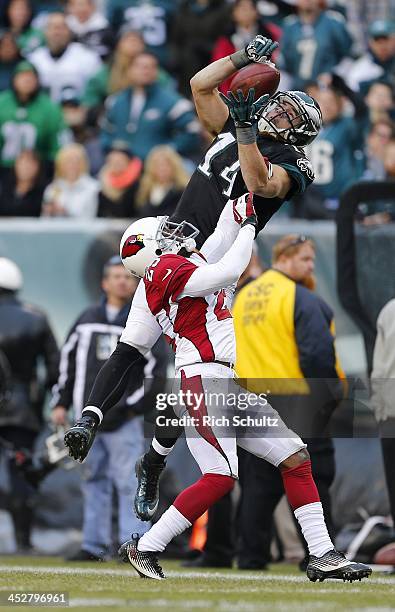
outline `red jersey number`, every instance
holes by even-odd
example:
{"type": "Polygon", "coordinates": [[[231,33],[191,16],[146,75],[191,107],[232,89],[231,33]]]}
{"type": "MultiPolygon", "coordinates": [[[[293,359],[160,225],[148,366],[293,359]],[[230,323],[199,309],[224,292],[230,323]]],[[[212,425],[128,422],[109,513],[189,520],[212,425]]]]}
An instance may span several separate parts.
{"type": "Polygon", "coordinates": [[[232,316],[230,312],[224,302],[225,302],[225,291],[222,289],[218,294],[217,300],[215,305],[214,312],[218,320],[221,321],[225,319],[232,318],[232,316]]]}

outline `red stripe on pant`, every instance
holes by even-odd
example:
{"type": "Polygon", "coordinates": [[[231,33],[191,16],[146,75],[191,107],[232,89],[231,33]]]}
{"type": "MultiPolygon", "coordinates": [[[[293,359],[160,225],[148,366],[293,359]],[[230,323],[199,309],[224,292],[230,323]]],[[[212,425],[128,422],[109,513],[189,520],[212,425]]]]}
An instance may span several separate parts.
{"type": "Polygon", "coordinates": [[[189,487],[179,494],[173,504],[180,513],[191,523],[201,516],[204,512],[227,493],[233,489],[235,481],[232,477],[218,474],[213,474],[209,473],[203,475],[197,482],[189,487]]]}
{"type": "Polygon", "coordinates": [[[181,388],[184,393],[191,392],[192,396],[191,401],[188,403],[186,395],[185,402],[189,415],[195,419],[195,428],[199,435],[216,449],[224,458],[228,464],[230,473],[232,472],[228,459],[225,453],[210,426],[204,424],[204,417],[209,415],[204,398],[205,398],[201,375],[197,375],[187,378],[183,369],[181,372],[181,388]],[[197,398],[200,398],[200,405],[197,404],[197,398]]]}
{"type": "Polygon", "coordinates": [[[297,508],[311,503],[320,502],[320,499],[318,491],[312,475],[311,466],[311,461],[307,460],[296,467],[286,469],[281,471],[284,487],[288,500],[293,510],[297,508]]]}

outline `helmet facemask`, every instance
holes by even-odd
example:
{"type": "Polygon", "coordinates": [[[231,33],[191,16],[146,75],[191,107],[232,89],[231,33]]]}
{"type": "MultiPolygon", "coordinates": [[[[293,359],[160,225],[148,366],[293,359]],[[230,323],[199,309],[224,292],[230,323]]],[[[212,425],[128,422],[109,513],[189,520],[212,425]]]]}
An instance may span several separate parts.
{"type": "Polygon", "coordinates": [[[164,253],[169,251],[174,252],[183,248],[190,252],[196,247],[195,237],[199,234],[199,230],[193,225],[185,220],[178,223],[170,221],[168,216],[162,216],[164,217],[159,217],[160,221],[156,232],[155,239],[160,250],[164,253]]]}
{"type": "Polygon", "coordinates": [[[322,124],[322,118],[320,110],[314,100],[305,94],[297,92],[278,92],[262,110],[258,116],[258,129],[260,133],[266,133],[271,135],[278,139],[293,145],[300,146],[304,146],[310,143],[317,135],[322,124]],[[280,116],[287,119],[288,126],[282,128],[275,125],[275,119],[280,116]],[[294,116],[290,114],[288,104],[297,112],[294,116]],[[268,115],[278,108],[278,113],[268,118],[268,115]],[[301,95],[312,102],[311,103],[304,100],[301,95]]]}

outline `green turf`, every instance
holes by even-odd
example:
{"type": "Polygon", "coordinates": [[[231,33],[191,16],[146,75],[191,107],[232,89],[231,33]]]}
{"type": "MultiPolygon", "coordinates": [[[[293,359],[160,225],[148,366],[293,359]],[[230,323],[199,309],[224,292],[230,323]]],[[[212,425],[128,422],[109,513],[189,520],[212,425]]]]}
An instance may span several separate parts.
{"type": "MultiPolygon", "coordinates": [[[[168,576],[167,580],[158,582],[138,578],[128,564],[106,563],[65,563],[60,559],[36,557],[4,557],[0,558],[0,592],[9,589],[20,591],[68,591],[70,598],[70,607],[85,611],[110,610],[135,610],[147,612],[167,610],[188,611],[253,612],[264,610],[295,612],[304,611],[323,611],[374,610],[387,611],[395,609],[395,579],[375,572],[370,579],[352,584],[335,581],[312,583],[294,567],[280,564],[274,566],[268,572],[244,572],[233,570],[190,570],[181,568],[178,562],[163,562],[164,569],[168,576]]],[[[10,610],[17,607],[0,607],[10,610]]]]}

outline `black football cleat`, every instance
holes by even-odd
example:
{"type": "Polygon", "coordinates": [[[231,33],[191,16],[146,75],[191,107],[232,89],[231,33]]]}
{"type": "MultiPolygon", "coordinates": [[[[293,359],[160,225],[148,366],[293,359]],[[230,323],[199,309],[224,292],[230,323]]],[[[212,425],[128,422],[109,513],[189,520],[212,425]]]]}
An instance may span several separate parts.
{"type": "Polygon", "coordinates": [[[64,440],[66,446],[69,450],[69,454],[72,458],[81,462],[85,459],[93,443],[96,434],[97,424],[93,418],[89,416],[82,416],[76,423],[76,424],[65,433],[64,440]]]}
{"type": "Polygon", "coordinates": [[[331,550],[322,556],[318,557],[311,555],[309,561],[306,572],[309,579],[314,582],[318,580],[321,582],[327,579],[340,579],[351,582],[357,580],[361,581],[361,579],[369,577],[373,570],[367,565],[347,560],[344,554],[335,550],[331,550]]]}
{"type": "Polygon", "coordinates": [[[159,565],[156,552],[142,552],[137,549],[139,538],[138,534],[133,534],[132,539],[126,542],[119,548],[118,553],[122,561],[129,562],[134,568],[141,578],[148,578],[156,580],[162,580],[166,578],[160,565],[159,565]]]}
{"type": "Polygon", "coordinates": [[[136,515],[143,521],[150,521],[156,513],[159,503],[159,482],[161,474],[166,465],[166,462],[155,464],[147,463],[145,459],[145,454],[137,460],[135,467],[135,471],[138,482],[136,494],[134,500],[134,506],[136,515]]]}

